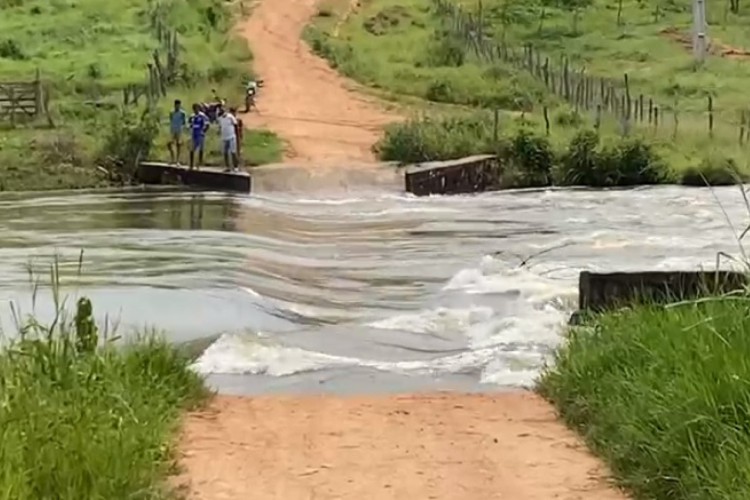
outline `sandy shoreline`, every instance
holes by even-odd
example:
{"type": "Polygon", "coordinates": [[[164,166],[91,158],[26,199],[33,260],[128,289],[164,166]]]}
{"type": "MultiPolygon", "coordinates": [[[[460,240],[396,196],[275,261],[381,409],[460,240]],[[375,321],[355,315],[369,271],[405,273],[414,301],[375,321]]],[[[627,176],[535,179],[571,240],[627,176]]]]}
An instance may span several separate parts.
{"type": "Polygon", "coordinates": [[[213,500],[236,499],[318,500],[359,498],[376,499],[479,499],[587,499],[608,500],[623,499],[627,497],[611,485],[605,468],[587,450],[577,437],[557,420],[551,407],[535,394],[521,391],[489,395],[450,393],[386,396],[333,397],[329,396],[275,396],[251,398],[217,396],[207,409],[187,415],[179,448],[183,472],[178,481],[187,488],[189,499],[213,500]]]}

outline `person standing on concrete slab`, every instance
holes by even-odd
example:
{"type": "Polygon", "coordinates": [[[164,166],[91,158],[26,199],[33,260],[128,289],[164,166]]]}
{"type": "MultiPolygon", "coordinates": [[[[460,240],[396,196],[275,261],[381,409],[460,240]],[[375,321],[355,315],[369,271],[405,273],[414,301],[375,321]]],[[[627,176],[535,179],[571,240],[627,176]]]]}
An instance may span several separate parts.
{"type": "Polygon", "coordinates": [[[189,120],[191,131],[191,139],[190,162],[189,166],[190,170],[194,170],[194,161],[195,151],[198,150],[198,166],[202,165],[204,160],[204,152],[205,134],[209,127],[209,119],[207,115],[201,111],[200,107],[197,103],[193,105],[193,114],[189,120]]]}
{"type": "Polygon", "coordinates": [[[225,166],[225,171],[238,171],[237,130],[238,121],[233,114],[225,110],[223,106],[219,110],[219,114],[218,121],[225,166]],[[230,157],[231,159],[231,168],[230,165],[230,157]]]}
{"type": "Polygon", "coordinates": [[[187,124],[187,117],[185,112],[182,108],[181,102],[179,99],[174,101],[174,108],[170,115],[170,140],[168,144],[171,159],[171,163],[179,166],[180,162],[182,139],[182,133],[187,124]]]}

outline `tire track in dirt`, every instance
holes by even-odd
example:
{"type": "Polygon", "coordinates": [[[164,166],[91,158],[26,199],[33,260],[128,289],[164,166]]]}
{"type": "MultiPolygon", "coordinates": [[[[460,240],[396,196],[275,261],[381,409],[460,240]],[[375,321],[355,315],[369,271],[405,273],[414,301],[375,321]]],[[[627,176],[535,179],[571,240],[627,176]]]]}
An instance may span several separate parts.
{"type": "Polygon", "coordinates": [[[262,0],[254,8],[252,15],[239,26],[239,31],[248,41],[255,55],[254,68],[265,82],[258,99],[258,111],[244,115],[242,120],[251,127],[265,127],[279,134],[287,144],[286,160],[308,163],[337,163],[348,160],[370,162],[375,160],[371,147],[379,138],[384,126],[400,117],[386,111],[384,105],[353,90],[356,85],[340,75],[322,59],[316,56],[302,39],[303,30],[316,12],[316,0],[262,0]]]}

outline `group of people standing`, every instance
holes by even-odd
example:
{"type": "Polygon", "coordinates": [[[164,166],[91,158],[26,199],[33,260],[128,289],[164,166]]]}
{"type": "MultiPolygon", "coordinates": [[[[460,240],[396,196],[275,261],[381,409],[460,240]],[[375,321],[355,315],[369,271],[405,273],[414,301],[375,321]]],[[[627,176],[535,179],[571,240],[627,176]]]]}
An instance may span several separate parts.
{"type": "MultiPolygon", "coordinates": [[[[195,167],[195,155],[198,154],[198,166],[203,165],[204,161],[204,148],[206,135],[210,127],[211,121],[206,113],[202,111],[200,105],[193,104],[193,114],[188,117],[183,108],[180,100],[174,100],[174,108],[170,114],[170,140],[168,144],[172,164],[180,165],[180,160],[183,141],[182,137],[185,130],[189,131],[190,138],[189,147],[189,167],[192,171],[195,167]]],[[[242,123],[236,116],[236,108],[227,109],[222,102],[217,108],[216,120],[221,140],[221,147],[226,171],[239,171],[239,164],[240,147],[242,136],[242,123]]]]}

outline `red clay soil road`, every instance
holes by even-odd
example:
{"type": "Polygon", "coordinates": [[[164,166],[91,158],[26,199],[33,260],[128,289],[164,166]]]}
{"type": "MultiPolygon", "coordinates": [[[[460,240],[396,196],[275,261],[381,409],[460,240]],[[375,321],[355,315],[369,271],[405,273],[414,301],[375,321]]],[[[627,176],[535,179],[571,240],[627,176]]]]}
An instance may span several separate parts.
{"type": "Polygon", "coordinates": [[[178,481],[186,489],[188,500],[331,500],[335,499],[400,500],[624,500],[626,496],[608,483],[606,471],[571,432],[557,421],[551,407],[534,394],[521,392],[486,395],[440,393],[423,395],[342,397],[320,396],[295,397],[285,396],[249,398],[218,396],[207,410],[189,415],[184,425],[181,446],[183,472],[178,481]]]}
{"type": "MultiPolygon", "coordinates": [[[[207,409],[186,415],[179,447],[183,472],[175,481],[184,487],[189,500],[331,500],[335,499],[400,500],[623,500],[627,497],[608,483],[606,470],[556,418],[551,407],[533,393],[515,392],[489,395],[444,394],[344,397],[323,396],[246,398],[217,396],[207,409]]],[[[355,95],[342,78],[312,54],[299,38],[303,27],[314,12],[314,0],[263,0],[242,30],[249,39],[256,55],[256,67],[267,83],[260,96],[261,117],[251,117],[251,125],[262,124],[282,135],[291,145],[290,157],[309,165],[345,160],[371,160],[370,149],[383,125],[394,118],[377,104],[355,95]]]]}
{"type": "Polygon", "coordinates": [[[313,54],[307,44],[301,39],[304,28],[316,12],[316,0],[262,0],[254,8],[249,19],[239,26],[239,30],[248,41],[254,53],[254,68],[264,81],[258,100],[259,113],[248,113],[242,120],[250,126],[262,126],[279,134],[287,143],[286,159],[306,163],[336,163],[342,160],[373,161],[374,157],[370,147],[378,140],[385,125],[399,118],[387,112],[384,105],[353,91],[355,84],[341,76],[324,61],[313,54]]]}

